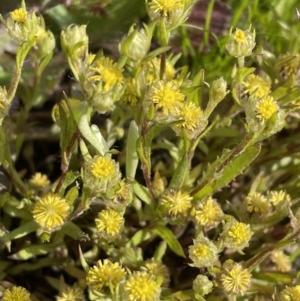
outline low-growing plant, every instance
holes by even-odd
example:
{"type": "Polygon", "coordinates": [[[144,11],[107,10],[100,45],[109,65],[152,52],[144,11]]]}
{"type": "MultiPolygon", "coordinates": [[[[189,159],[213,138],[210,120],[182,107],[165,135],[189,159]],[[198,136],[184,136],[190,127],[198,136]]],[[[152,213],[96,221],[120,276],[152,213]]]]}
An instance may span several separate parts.
{"type": "Polygon", "coordinates": [[[26,147],[24,130],[28,127],[28,117],[35,107],[45,103],[47,97],[48,71],[57,54],[55,36],[45,25],[43,17],[28,10],[23,0],[20,7],[1,19],[9,35],[17,44],[14,68],[9,85],[0,87],[0,158],[3,176],[0,201],[2,215],[0,235],[2,259],[0,277],[4,301],[44,300],[55,297],[57,301],[78,300],[148,301],[163,300],[300,300],[300,286],[297,272],[299,248],[299,144],[297,140],[299,127],[300,73],[300,54],[283,53],[275,55],[256,44],[255,25],[243,29],[231,28],[226,41],[226,56],[234,58],[228,81],[221,72],[210,82],[206,82],[204,68],[191,73],[192,67],[183,65],[179,54],[175,54],[170,44],[174,31],[185,24],[195,0],[147,0],[145,4],[149,19],[147,24],[132,27],[119,43],[119,57],[115,60],[100,50],[96,53],[91,52],[85,25],[71,24],[60,33],[60,45],[72,77],[72,87],[52,109],[53,125],[46,135],[59,140],[60,176],[53,178],[37,170],[30,176],[18,168],[18,159],[22,152],[35,167],[35,151],[26,147]],[[12,108],[17,94],[23,102],[17,113],[12,108]],[[37,284],[33,271],[44,278],[43,287],[37,284]],[[152,40],[159,45],[153,51],[152,40]],[[26,75],[28,67],[34,71],[26,75]],[[31,276],[24,280],[24,273],[31,276]]]}

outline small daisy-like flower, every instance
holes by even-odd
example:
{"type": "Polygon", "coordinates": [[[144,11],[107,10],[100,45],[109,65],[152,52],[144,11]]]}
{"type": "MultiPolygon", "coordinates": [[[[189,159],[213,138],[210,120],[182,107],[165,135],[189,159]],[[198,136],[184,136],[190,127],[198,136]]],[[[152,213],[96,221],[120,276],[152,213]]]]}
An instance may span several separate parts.
{"type": "Polygon", "coordinates": [[[277,103],[274,101],[272,96],[264,96],[261,101],[258,102],[256,106],[257,118],[261,120],[261,121],[265,121],[269,119],[274,113],[278,112],[279,109],[277,103]]]}
{"type": "Polygon", "coordinates": [[[180,114],[180,119],[183,119],[183,123],[181,123],[181,126],[189,130],[195,130],[203,113],[201,109],[193,103],[191,102],[187,103],[186,103],[181,107],[180,114]]]}
{"type": "Polygon", "coordinates": [[[250,194],[246,197],[247,207],[247,211],[251,213],[251,212],[255,212],[259,213],[266,214],[269,212],[271,205],[268,201],[262,194],[256,192],[252,194],[250,194]]]}
{"type": "Polygon", "coordinates": [[[34,174],[29,181],[29,185],[33,188],[37,189],[42,188],[44,188],[50,185],[50,182],[47,176],[38,172],[34,174]]]}
{"type": "Polygon", "coordinates": [[[191,214],[194,218],[196,222],[197,223],[202,226],[209,227],[217,224],[221,221],[223,216],[223,212],[216,200],[215,200],[210,197],[206,200],[205,201],[200,203],[197,207],[192,209],[191,214]]]}
{"type": "Polygon", "coordinates": [[[120,102],[126,104],[130,105],[131,107],[135,107],[138,101],[138,97],[139,97],[137,89],[137,84],[135,79],[133,78],[129,78],[131,79],[126,79],[126,88],[122,96],[121,97],[120,102]]]}
{"type": "Polygon", "coordinates": [[[90,77],[90,80],[101,81],[105,82],[104,86],[104,90],[108,92],[111,88],[117,84],[122,84],[124,80],[123,75],[123,69],[119,68],[115,62],[109,58],[105,57],[102,57],[98,59],[93,63],[97,66],[93,66],[90,68],[96,72],[96,74],[95,75],[90,77]]]}
{"type": "Polygon", "coordinates": [[[154,279],[153,276],[145,272],[135,272],[130,275],[128,279],[124,285],[124,289],[125,295],[123,300],[130,301],[159,301],[161,289],[154,279]]]}
{"type": "Polygon", "coordinates": [[[276,207],[279,204],[284,201],[287,201],[285,202],[289,203],[291,199],[289,193],[288,195],[285,191],[279,190],[281,191],[270,191],[268,194],[269,201],[276,207]]]}
{"type": "Polygon", "coordinates": [[[93,266],[89,271],[86,278],[88,286],[93,290],[98,292],[105,291],[108,289],[115,291],[118,285],[124,280],[126,273],[124,269],[120,266],[118,262],[114,263],[110,262],[110,261],[106,259],[103,261],[98,261],[96,266],[93,266]]]}
{"type": "Polygon", "coordinates": [[[251,96],[252,94],[257,98],[261,98],[269,94],[270,90],[270,83],[266,81],[259,76],[252,74],[250,74],[247,78],[245,82],[243,84],[246,88],[245,92],[243,93],[249,93],[251,96]]]}
{"type": "MultiPolygon", "coordinates": [[[[155,57],[145,65],[145,77],[147,85],[151,85],[152,84],[160,79],[160,60],[156,57],[155,57]]],[[[164,71],[163,79],[167,81],[170,81],[174,79],[175,75],[175,70],[173,66],[168,59],[167,61],[166,59],[165,73],[164,71]]]]}
{"type": "Polygon", "coordinates": [[[173,190],[168,190],[167,192],[162,195],[159,201],[159,204],[158,209],[163,215],[167,216],[172,219],[174,219],[182,217],[186,217],[188,213],[188,211],[191,207],[191,203],[192,197],[186,192],[177,191],[173,190]]]}
{"type": "Polygon", "coordinates": [[[118,212],[112,209],[106,209],[108,210],[103,210],[99,213],[98,218],[95,219],[96,226],[98,231],[99,231],[100,236],[110,241],[116,238],[120,233],[123,227],[124,223],[124,219],[122,215],[118,212]]]}
{"type": "Polygon", "coordinates": [[[226,44],[226,48],[229,53],[233,56],[238,58],[239,57],[243,57],[250,56],[255,46],[255,32],[251,32],[251,28],[250,28],[245,31],[238,29],[237,28],[233,34],[231,28],[230,33],[228,40],[226,44]]]}
{"type": "Polygon", "coordinates": [[[300,285],[295,285],[297,286],[290,287],[286,286],[286,287],[282,292],[281,290],[279,301],[300,301],[300,285]]]}
{"type": "Polygon", "coordinates": [[[182,0],[153,0],[149,3],[149,7],[154,13],[164,15],[162,16],[167,17],[169,14],[178,9],[183,8],[182,0]]]}
{"type": "Polygon", "coordinates": [[[86,300],[82,289],[78,287],[67,287],[59,294],[61,295],[56,297],[56,301],[84,301],[86,300]]]}
{"type": "Polygon", "coordinates": [[[14,286],[14,287],[10,289],[6,289],[1,300],[4,301],[30,301],[30,294],[25,288],[17,286],[14,286]]]}
{"type": "Polygon", "coordinates": [[[193,260],[193,264],[189,264],[192,266],[201,268],[202,267],[206,267],[213,266],[218,259],[218,250],[215,244],[211,241],[202,235],[201,235],[195,240],[193,245],[189,247],[189,257],[193,260]]]}
{"type": "Polygon", "coordinates": [[[227,262],[225,262],[223,266],[221,277],[221,282],[224,289],[227,294],[231,294],[241,296],[239,295],[244,295],[247,291],[250,285],[251,279],[251,274],[247,269],[243,269],[242,265],[237,263],[227,262]]]}
{"type": "Polygon", "coordinates": [[[98,157],[91,165],[91,172],[94,176],[95,178],[99,179],[104,178],[108,178],[116,173],[116,166],[114,161],[106,157],[98,157]]]}
{"type": "Polygon", "coordinates": [[[157,279],[159,280],[159,283],[162,283],[162,287],[168,287],[170,282],[170,274],[168,268],[161,262],[157,260],[153,259],[151,259],[145,263],[145,269],[147,270],[148,274],[152,275],[157,279]]]}
{"type": "Polygon", "coordinates": [[[249,241],[253,233],[250,228],[250,225],[239,222],[235,221],[237,220],[232,219],[231,221],[225,224],[223,234],[222,232],[223,242],[224,246],[232,250],[236,251],[240,251],[249,245],[249,241]]]}
{"type": "Polygon", "coordinates": [[[149,94],[149,98],[155,105],[157,109],[161,110],[164,115],[168,115],[170,114],[174,115],[178,115],[180,109],[183,105],[183,101],[185,97],[180,91],[178,84],[174,81],[166,82],[162,80],[153,84],[150,90],[149,94]]]}
{"type": "Polygon", "coordinates": [[[10,13],[12,19],[15,21],[19,23],[23,23],[25,22],[27,18],[27,14],[28,14],[26,10],[23,8],[19,8],[17,9],[16,9],[10,13]]]}
{"type": "Polygon", "coordinates": [[[197,275],[197,276],[193,282],[193,289],[195,292],[196,293],[202,296],[203,296],[210,293],[212,291],[213,287],[213,282],[209,280],[207,276],[201,275],[197,275]]]}
{"type": "Polygon", "coordinates": [[[63,199],[57,194],[50,193],[45,196],[38,201],[35,205],[32,212],[34,219],[43,230],[51,232],[52,231],[59,228],[64,225],[66,219],[69,213],[69,206],[65,199],[63,199]]]}
{"type": "Polygon", "coordinates": [[[272,261],[276,266],[277,270],[283,272],[287,272],[291,271],[292,266],[289,257],[281,250],[274,250],[273,252],[272,250],[270,257],[272,261]]]}
{"type": "Polygon", "coordinates": [[[114,209],[118,211],[122,211],[129,204],[130,204],[133,198],[132,186],[128,183],[126,183],[125,179],[122,179],[114,188],[115,193],[113,197],[107,204],[108,207],[114,209]]]}

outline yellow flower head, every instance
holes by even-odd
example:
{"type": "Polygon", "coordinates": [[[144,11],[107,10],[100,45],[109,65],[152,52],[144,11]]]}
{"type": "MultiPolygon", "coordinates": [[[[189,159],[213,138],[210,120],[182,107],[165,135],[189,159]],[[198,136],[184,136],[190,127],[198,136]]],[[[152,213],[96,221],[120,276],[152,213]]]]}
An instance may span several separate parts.
{"type": "Polygon", "coordinates": [[[213,266],[218,259],[218,250],[215,244],[211,241],[202,235],[201,235],[195,240],[193,245],[189,247],[189,257],[193,260],[193,264],[190,265],[192,266],[201,268],[202,267],[206,267],[213,266]]]}
{"type": "Polygon", "coordinates": [[[203,113],[201,109],[193,103],[192,102],[188,102],[183,105],[180,110],[180,119],[183,119],[183,123],[181,125],[182,127],[192,131],[195,130],[203,113]]]}
{"type": "Polygon", "coordinates": [[[87,284],[92,290],[99,292],[104,291],[102,290],[112,289],[114,292],[118,286],[124,278],[126,274],[125,270],[120,266],[118,262],[114,263],[110,262],[110,261],[106,259],[103,261],[98,261],[96,266],[93,266],[89,271],[86,278],[87,284]]]}
{"type": "Polygon", "coordinates": [[[103,81],[104,83],[104,91],[108,91],[117,84],[122,84],[124,80],[123,75],[123,69],[118,67],[116,63],[111,59],[107,57],[101,57],[95,61],[93,65],[96,65],[89,68],[94,71],[95,71],[95,75],[90,77],[90,80],[99,81],[103,81]]]}
{"type": "Polygon", "coordinates": [[[246,88],[247,89],[243,92],[245,93],[249,93],[251,96],[252,94],[257,98],[261,98],[269,94],[270,90],[270,82],[265,81],[265,80],[258,76],[253,74],[250,74],[246,79],[246,80],[243,84],[246,88]]]}
{"type": "Polygon", "coordinates": [[[28,14],[26,10],[23,8],[20,8],[16,9],[9,14],[11,14],[11,18],[15,21],[19,23],[23,23],[25,22],[27,18],[27,14],[28,14]]]}
{"type": "Polygon", "coordinates": [[[265,121],[269,119],[274,113],[278,112],[279,109],[277,103],[274,101],[272,96],[266,96],[262,98],[262,100],[257,103],[256,107],[257,115],[256,115],[258,119],[262,120],[260,121],[265,121]]]}
{"type": "Polygon", "coordinates": [[[221,221],[223,216],[223,212],[219,205],[215,200],[210,197],[206,200],[198,205],[197,208],[193,208],[191,213],[195,220],[197,224],[201,225],[202,226],[209,227],[217,224],[221,221]]]}
{"type": "Polygon", "coordinates": [[[278,206],[281,202],[286,201],[288,203],[289,203],[291,199],[289,193],[288,195],[285,191],[279,190],[281,191],[270,191],[268,195],[268,198],[271,203],[275,206],[278,206]]]}
{"type": "Polygon", "coordinates": [[[227,294],[231,294],[241,296],[239,295],[244,295],[247,291],[250,285],[251,281],[251,275],[246,268],[244,270],[241,264],[234,263],[234,264],[230,262],[230,263],[225,262],[223,266],[223,270],[221,276],[221,282],[224,289],[227,294]]]}
{"type": "Polygon", "coordinates": [[[67,287],[59,294],[61,295],[56,297],[56,301],[84,301],[86,300],[82,289],[78,287],[67,287]]]}
{"type": "Polygon", "coordinates": [[[130,275],[128,279],[124,285],[124,289],[125,295],[123,300],[126,301],[159,301],[161,289],[154,279],[153,276],[145,272],[135,272],[130,275]]]}
{"type": "Polygon", "coordinates": [[[186,217],[191,206],[191,202],[192,198],[187,192],[184,192],[172,190],[168,190],[165,194],[162,195],[159,201],[159,204],[158,209],[162,214],[163,215],[168,217],[172,219],[174,218],[174,219],[182,217],[186,217]]]}
{"type": "Polygon", "coordinates": [[[124,219],[122,215],[118,212],[112,209],[106,209],[108,210],[103,210],[99,213],[98,217],[95,221],[97,229],[99,232],[100,236],[101,236],[110,241],[116,238],[120,233],[123,227],[124,223],[124,219]]]}
{"type": "Polygon", "coordinates": [[[224,230],[222,236],[224,240],[223,242],[224,246],[232,250],[236,251],[240,251],[249,245],[249,241],[253,234],[253,233],[250,228],[250,225],[239,222],[235,221],[237,220],[232,219],[231,221],[226,224],[225,223],[224,230]]]}
{"type": "Polygon", "coordinates": [[[182,0],[153,0],[149,3],[149,7],[153,12],[153,13],[161,15],[165,17],[170,16],[168,15],[178,9],[183,8],[182,0]]]}
{"type": "Polygon", "coordinates": [[[104,178],[108,178],[112,176],[116,173],[116,165],[114,161],[109,158],[105,157],[98,157],[91,165],[91,172],[94,176],[95,178],[99,179],[104,178]]]}
{"type": "Polygon", "coordinates": [[[38,172],[34,174],[29,181],[29,185],[33,188],[35,189],[44,188],[50,185],[50,182],[47,176],[38,172]]]}
{"type": "Polygon", "coordinates": [[[6,289],[1,300],[4,301],[30,301],[30,294],[26,289],[22,287],[14,286],[14,287],[10,289],[6,289]]]}
{"type": "Polygon", "coordinates": [[[291,271],[292,266],[289,257],[281,250],[275,250],[271,252],[270,257],[272,261],[276,266],[276,270],[280,271],[281,272],[287,272],[291,271]]]}
{"type": "Polygon", "coordinates": [[[245,32],[243,30],[237,29],[236,28],[235,34],[234,32],[233,38],[236,42],[241,43],[245,42],[246,38],[245,32]]]}
{"type": "Polygon", "coordinates": [[[255,212],[259,213],[266,214],[270,211],[271,205],[267,199],[262,195],[259,193],[255,192],[255,193],[250,194],[246,197],[247,205],[247,211],[251,213],[251,212],[255,212]]]}
{"type": "Polygon", "coordinates": [[[286,287],[282,292],[281,290],[279,301],[300,301],[300,285],[295,285],[297,286],[290,287],[286,286],[286,287]]]}
{"type": "Polygon", "coordinates": [[[169,286],[170,278],[170,274],[168,268],[161,262],[157,260],[153,259],[151,259],[145,263],[145,269],[147,270],[148,274],[152,275],[160,282],[158,283],[162,283],[161,287],[167,287],[169,286]]]}
{"type": "Polygon", "coordinates": [[[44,231],[50,232],[64,225],[66,219],[69,213],[69,206],[65,199],[60,198],[57,194],[50,193],[45,196],[38,201],[35,205],[32,212],[34,219],[38,224],[44,231]]]}
{"type": "Polygon", "coordinates": [[[138,96],[137,85],[136,80],[133,78],[128,78],[130,79],[126,79],[126,88],[120,100],[121,102],[122,103],[130,105],[131,107],[135,107],[137,105],[139,94],[138,96]]]}
{"type": "Polygon", "coordinates": [[[174,81],[166,82],[162,80],[161,81],[155,82],[150,89],[149,96],[150,101],[152,101],[157,109],[163,111],[161,112],[165,115],[173,114],[172,115],[179,115],[179,110],[183,105],[183,101],[185,97],[180,91],[178,84],[174,81]]]}
{"type": "MultiPolygon", "coordinates": [[[[161,60],[156,57],[155,57],[145,65],[145,77],[147,85],[151,85],[152,84],[160,79],[160,61],[161,60]]],[[[175,76],[175,70],[173,66],[169,60],[167,58],[166,62],[165,71],[163,77],[164,80],[169,81],[173,80],[175,76]]]]}

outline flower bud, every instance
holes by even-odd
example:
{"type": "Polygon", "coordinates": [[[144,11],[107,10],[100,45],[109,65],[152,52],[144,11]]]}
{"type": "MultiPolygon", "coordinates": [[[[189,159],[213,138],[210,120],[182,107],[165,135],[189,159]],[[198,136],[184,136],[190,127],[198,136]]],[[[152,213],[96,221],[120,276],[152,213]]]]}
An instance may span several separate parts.
{"type": "Polygon", "coordinates": [[[154,23],[152,23],[149,27],[145,25],[143,26],[145,27],[139,30],[135,30],[132,26],[129,31],[128,36],[123,38],[119,46],[120,52],[122,54],[124,54],[132,60],[135,61],[139,61],[143,59],[148,52],[150,48],[153,31],[154,27],[154,23]]]}
{"type": "Polygon", "coordinates": [[[198,275],[193,282],[193,291],[194,289],[195,293],[201,295],[199,296],[203,296],[210,293],[211,292],[213,287],[213,283],[209,280],[207,276],[202,275],[198,275]]]}
{"type": "Polygon", "coordinates": [[[237,58],[242,57],[250,56],[255,46],[255,31],[251,31],[251,26],[245,31],[241,30],[237,28],[234,33],[232,33],[232,29],[231,27],[230,33],[226,46],[227,51],[233,56],[237,58]]]}
{"type": "Polygon", "coordinates": [[[66,30],[61,32],[61,45],[63,50],[67,55],[76,60],[78,60],[82,59],[87,55],[88,47],[88,37],[86,33],[86,25],[82,25],[80,26],[72,24],[72,25],[68,26],[66,30]]]}

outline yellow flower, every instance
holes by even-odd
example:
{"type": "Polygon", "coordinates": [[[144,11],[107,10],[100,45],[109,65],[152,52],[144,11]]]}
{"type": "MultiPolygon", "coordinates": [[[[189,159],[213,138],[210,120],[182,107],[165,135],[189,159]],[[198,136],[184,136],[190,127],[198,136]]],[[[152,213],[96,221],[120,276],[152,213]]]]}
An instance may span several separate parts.
{"type": "Polygon", "coordinates": [[[224,289],[227,294],[242,295],[244,295],[248,289],[250,285],[251,279],[251,274],[239,264],[235,263],[234,264],[230,263],[228,265],[225,261],[221,277],[221,282],[224,289]]]}
{"type": "Polygon", "coordinates": [[[160,297],[160,291],[161,291],[159,286],[154,279],[153,276],[145,272],[135,272],[130,275],[127,281],[125,282],[124,287],[125,295],[123,300],[130,301],[158,301],[160,297]]]}
{"type": "Polygon", "coordinates": [[[286,286],[286,287],[282,292],[281,290],[279,301],[300,301],[300,285],[295,285],[297,286],[290,287],[286,286]]]}
{"type": "Polygon", "coordinates": [[[50,193],[45,196],[38,201],[35,205],[32,212],[34,220],[38,223],[41,228],[46,231],[52,231],[60,227],[64,224],[69,212],[69,206],[65,199],[60,198],[57,194],[50,193]]]}
{"type": "MultiPolygon", "coordinates": [[[[145,65],[145,77],[147,85],[151,85],[152,84],[160,79],[160,61],[161,60],[156,57],[155,57],[145,65]]],[[[175,76],[175,70],[173,66],[167,58],[166,62],[165,71],[163,77],[164,80],[169,81],[173,80],[175,76]]]]}
{"type": "Polygon", "coordinates": [[[11,18],[15,21],[19,23],[24,23],[26,21],[27,17],[27,11],[22,8],[17,8],[19,9],[16,9],[9,14],[11,14],[11,18]]]}
{"type": "Polygon", "coordinates": [[[166,17],[172,12],[180,8],[183,8],[182,0],[153,0],[149,3],[149,7],[154,13],[164,15],[162,16],[166,17]]]}
{"type": "Polygon", "coordinates": [[[100,292],[108,288],[113,291],[115,291],[117,287],[123,280],[126,274],[125,270],[120,266],[118,262],[114,263],[111,262],[107,259],[105,259],[102,264],[102,261],[98,261],[96,266],[93,266],[89,271],[86,278],[87,284],[91,289],[100,292]]]}
{"type": "Polygon", "coordinates": [[[99,179],[104,178],[108,178],[115,174],[116,172],[116,166],[114,161],[106,157],[98,157],[91,165],[91,172],[94,176],[95,178],[99,179]]]}
{"type": "Polygon", "coordinates": [[[161,282],[163,287],[167,287],[169,286],[170,278],[170,274],[168,268],[161,262],[157,260],[153,259],[151,259],[145,263],[145,269],[147,270],[148,274],[153,275],[157,280],[158,278],[159,283],[161,282]]]}
{"type": "Polygon", "coordinates": [[[270,191],[268,195],[269,201],[275,206],[276,206],[282,202],[282,201],[286,201],[288,204],[290,201],[290,195],[288,194],[284,191],[280,190],[281,191],[270,191]]]}
{"type": "Polygon", "coordinates": [[[90,80],[101,81],[105,82],[104,83],[104,90],[108,92],[111,88],[117,84],[122,84],[124,80],[123,75],[123,69],[118,67],[116,63],[112,60],[109,58],[105,57],[101,57],[94,62],[95,66],[90,67],[92,71],[93,70],[97,73],[95,75],[90,77],[90,80]]]}
{"type": "Polygon", "coordinates": [[[272,261],[276,266],[277,270],[281,272],[287,272],[291,271],[292,266],[289,257],[281,250],[275,250],[271,252],[270,257],[272,261]]]}
{"type": "Polygon", "coordinates": [[[6,289],[1,300],[4,301],[30,301],[30,294],[26,289],[22,287],[14,286],[14,287],[10,289],[6,289]]]}
{"type": "Polygon", "coordinates": [[[199,122],[200,118],[203,114],[202,110],[192,102],[188,102],[190,103],[186,103],[181,107],[180,112],[180,119],[183,119],[183,124],[182,122],[181,126],[189,130],[195,130],[199,122]]]}
{"type": "Polygon", "coordinates": [[[218,250],[215,244],[211,241],[202,235],[201,235],[195,240],[193,245],[189,247],[189,257],[193,260],[193,264],[189,264],[192,266],[201,268],[202,267],[206,267],[213,266],[218,259],[218,250]]]}
{"type": "Polygon", "coordinates": [[[250,194],[246,197],[247,205],[247,211],[250,212],[254,212],[266,214],[269,212],[271,206],[267,199],[262,195],[260,193],[254,192],[256,193],[250,194]]]}
{"type": "Polygon", "coordinates": [[[83,290],[78,287],[67,287],[59,294],[61,295],[56,297],[56,301],[84,301],[86,300],[84,296],[83,290]]]}
{"type": "Polygon", "coordinates": [[[47,176],[38,172],[34,174],[29,181],[29,185],[33,188],[37,189],[42,188],[44,188],[50,185],[50,182],[47,176]]]}
{"type": "Polygon", "coordinates": [[[256,115],[258,119],[262,120],[260,121],[265,121],[269,119],[274,113],[278,112],[279,109],[277,103],[274,101],[272,96],[265,96],[261,101],[260,100],[256,106],[257,115],[256,115]]]}
{"type": "Polygon", "coordinates": [[[122,215],[118,212],[112,209],[108,209],[106,210],[102,210],[99,214],[97,219],[95,219],[95,222],[100,235],[106,239],[111,240],[115,239],[120,233],[123,227],[124,223],[124,219],[122,215]]]}
{"type": "Polygon", "coordinates": [[[224,240],[223,242],[224,246],[231,249],[232,250],[236,251],[240,251],[249,245],[249,241],[253,233],[250,228],[250,225],[239,222],[235,221],[237,220],[232,219],[231,221],[226,224],[225,224],[223,233],[222,234],[224,240]]]}
{"type": "Polygon", "coordinates": [[[245,82],[243,84],[246,88],[245,93],[249,93],[251,95],[253,94],[255,97],[260,98],[261,98],[269,94],[270,90],[270,83],[266,81],[260,77],[256,75],[252,74],[250,74],[247,78],[245,82]]]}
{"type": "Polygon", "coordinates": [[[236,29],[236,30],[233,36],[233,39],[239,43],[243,43],[246,39],[246,37],[245,32],[239,29],[236,29]]]}
{"type": "Polygon", "coordinates": [[[122,96],[121,97],[120,101],[125,104],[128,104],[133,107],[137,105],[139,94],[138,96],[137,85],[136,80],[133,78],[128,78],[130,79],[126,79],[127,85],[126,83],[126,88],[122,96]]]}
{"type": "Polygon", "coordinates": [[[149,98],[155,105],[157,109],[161,110],[164,115],[170,115],[168,114],[178,115],[180,109],[183,105],[183,101],[185,97],[180,91],[178,85],[175,81],[166,82],[161,80],[153,84],[150,90],[149,94],[149,98]]]}
{"type": "Polygon", "coordinates": [[[219,205],[215,200],[210,197],[206,200],[205,201],[200,203],[197,207],[192,209],[191,215],[194,216],[195,220],[199,225],[209,227],[214,225],[218,223],[222,220],[223,214],[223,212],[219,205]]]}
{"type": "Polygon", "coordinates": [[[192,197],[186,192],[177,191],[173,190],[169,190],[164,194],[162,195],[159,201],[159,204],[158,209],[163,215],[167,215],[171,218],[183,217],[187,216],[189,208],[191,207],[191,203],[192,197]]]}

